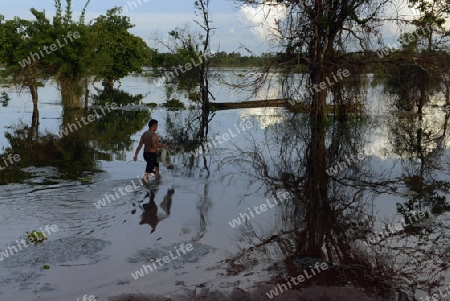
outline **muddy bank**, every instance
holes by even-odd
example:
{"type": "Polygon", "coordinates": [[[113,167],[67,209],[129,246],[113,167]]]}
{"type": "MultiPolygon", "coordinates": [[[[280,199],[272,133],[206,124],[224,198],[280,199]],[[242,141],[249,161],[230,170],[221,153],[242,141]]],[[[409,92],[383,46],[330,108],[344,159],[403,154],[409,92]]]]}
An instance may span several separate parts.
{"type": "Polygon", "coordinates": [[[146,295],[138,294],[115,296],[108,299],[110,301],[190,301],[194,300],[217,301],[222,301],[229,300],[234,301],[238,300],[243,301],[251,301],[272,300],[295,301],[299,300],[304,301],[339,301],[343,300],[348,301],[380,301],[385,299],[374,297],[369,297],[364,293],[354,288],[346,287],[326,287],[316,286],[304,288],[300,290],[289,290],[271,299],[265,293],[273,289],[273,285],[262,284],[252,290],[246,291],[236,288],[229,292],[222,292],[218,290],[210,290],[206,288],[185,289],[181,292],[179,292],[166,296],[146,295]]]}

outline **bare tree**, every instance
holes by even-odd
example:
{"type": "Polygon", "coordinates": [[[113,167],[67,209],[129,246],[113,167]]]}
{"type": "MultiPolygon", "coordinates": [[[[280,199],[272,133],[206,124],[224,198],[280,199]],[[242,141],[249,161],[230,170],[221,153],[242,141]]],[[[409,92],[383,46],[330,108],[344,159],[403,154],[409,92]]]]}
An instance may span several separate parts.
{"type": "MultiPolygon", "coordinates": [[[[201,97],[201,109],[202,113],[201,120],[201,128],[205,130],[200,134],[200,138],[203,139],[208,136],[208,125],[209,121],[210,105],[209,96],[210,96],[208,75],[209,69],[209,61],[210,60],[206,59],[202,61],[200,68],[199,80],[201,97]]],[[[205,34],[202,41],[203,47],[203,54],[210,53],[210,43],[211,33],[213,29],[210,25],[212,22],[210,18],[209,8],[210,0],[196,0],[194,4],[198,14],[202,17],[200,22],[196,20],[194,22],[198,24],[201,28],[205,34]]]]}

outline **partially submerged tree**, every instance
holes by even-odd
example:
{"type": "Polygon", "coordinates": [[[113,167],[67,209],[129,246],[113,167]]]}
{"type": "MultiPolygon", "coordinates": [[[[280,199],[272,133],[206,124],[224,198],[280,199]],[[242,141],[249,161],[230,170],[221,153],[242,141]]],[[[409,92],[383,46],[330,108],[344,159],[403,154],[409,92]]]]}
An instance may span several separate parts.
{"type": "Polygon", "coordinates": [[[444,91],[446,102],[450,103],[449,95],[450,85],[450,65],[448,61],[449,54],[448,52],[450,32],[445,27],[445,22],[450,13],[450,4],[437,1],[410,0],[409,2],[411,7],[419,10],[419,15],[416,19],[404,21],[407,23],[414,25],[414,30],[401,34],[399,40],[401,47],[398,51],[392,52],[390,56],[381,61],[386,69],[386,74],[388,78],[387,87],[390,93],[398,94],[395,104],[399,110],[412,111],[416,108],[419,115],[419,121],[422,120],[422,110],[424,105],[428,103],[433,95],[442,91],[443,85],[445,86],[444,91]]]}
{"type": "Polygon", "coordinates": [[[44,82],[50,78],[50,72],[47,65],[42,60],[33,61],[31,59],[27,62],[24,58],[30,55],[29,51],[30,47],[37,47],[37,42],[29,38],[35,32],[37,27],[46,25],[41,23],[22,20],[16,17],[12,20],[7,20],[2,23],[3,16],[0,17],[0,60],[5,66],[3,76],[11,79],[11,83],[19,87],[19,89],[28,88],[32,96],[33,105],[36,106],[38,101],[38,87],[43,85],[44,82]]]}
{"type": "Polygon", "coordinates": [[[138,74],[142,72],[142,66],[150,62],[152,52],[144,40],[128,32],[134,25],[130,23],[130,18],[126,16],[121,16],[121,8],[116,7],[107,11],[106,15],[102,15],[94,20],[91,28],[92,30],[93,38],[96,42],[96,48],[95,55],[98,62],[98,70],[95,75],[104,80],[105,91],[113,88],[113,82],[118,80],[131,73],[136,73],[138,74]]]}
{"type": "Polygon", "coordinates": [[[55,0],[56,14],[53,21],[50,34],[46,32],[38,32],[41,40],[45,39],[49,44],[54,43],[63,40],[67,43],[55,51],[50,55],[45,56],[44,60],[51,66],[53,77],[58,84],[61,90],[62,101],[65,108],[81,108],[80,98],[84,90],[84,79],[95,73],[93,67],[95,60],[93,53],[95,42],[90,34],[89,27],[84,24],[85,18],[85,10],[90,1],[88,0],[85,5],[78,21],[72,20],[72,15],[71,0],[66,0],[67,4],[63,15],[60,0],[55,0]]]}
{"type": "MultiPolygon", "coordinates": [[[[282,55],[276,56],[271,65],[264,69],[265,74],[276,68],[289,74],[300,65],[306,66],[308,75],[306,87],[310,98],[311,116],[314,120],[320,121],[325,118],[326,100],[330,84],[327,82],[327,78],[332,79],[337,73],[337,69],[342,69],[341,65],[344,59],[342,55],[351,52],[363,51],[369,48],[371,39],[379,39],[379,27],[383,24],[380,16],[389,0],[323,0],[319,1],[299,0],[258,1],[252,0],[235,0],[235,2],[261,8],[269,8],[266,12],[266,19],[270,16],[269,12],[273,9],[282,7],[284,12],[283,17],[276,21],[276,25],[274,38],[275,42],[283,51],[282,55]]],[[[302,86],[301,81],[297,85],[302,86]]]]}
{"type": "Polygon", "coordinates": [[[210,0],[197,0],[194,4],[197,14],[200,18],[199,22],[198,20],[193,21],[203,30],[199,33],[192,33],[188,27],[182,28],[178,27],[168,33],[171,38],[169,43],[163,43],[174,55],[174,59],[171,63],[171,66],[166,66],[166,73],[160,74],[159,66],[155,69],[156,73],[161,76],[160,83],[165,83],[168,99],[169,101],[174,91],[186,93],[188,99],[199,106],[200,114],[190,121],[190,125],[199,120],[199,126],[195,128],[195,139],[199,139],[202,142],[207,139],[208,133],[208,124],[210,120],[210,98],[214,98],[209,89],[209,70],[211,54],[210,43],[211,35],[214,28],[210,27],[212,22],[210,18],[209,9],[210,0]]]}
{"type": "MultiPolygon", "coordinates": [[[[200,93],[201,97],[200,99],[202,116],[201,114],[201,128],[205,130],[199,133],[201,140],[206,140],[208,133],[208,128],[210,109],[210,101],[209,99],[210,95],[208,74],[210,62],[207,56],[200,65],[200,69],[198,81],[200,86],[200,93]]],[[[200,26],[204,33],[202,44],[203,44],[202,54],[211,54],[210,43],[211,33],[213,29],[211,26],[212,20],[211,22],[209,11],[210,0],[197,0],[194,4],[198,14],[201,18],[201,21],[193,21],[200,26]]]]}
{"type": "Polygon", "coordinates": [[[421,30],[426,38],[426,48],[428,51],[435,50],[442,48],[444,40],[450,36],[450,31],[445,29],[445,23],[448,19],[450,15],[450,2],[438,0],[408,0],[410,6],[418,10],[420,14],[419,18],[414,20],[413,24],[417,27],[417,31],[421,30]]]}
{"type": "Polygon", "coordinates": [[[100,16],[93,24],[85,25],[85,12],[90,0],[87,1],[81,13],[79,20],[73,21],[72,0],[66,0],[66,8],[62,9],[61,0],[55,0],[56,15],[51,22],[44,13],[32,8],[31,12],[36,20],[31,21],[23,20],[17,17],[8,21],[0,21],[0,61],[6,65],[7,75],[12,77],[12,81],[23,86],[29,87],[33,97],[33,102],[37,104],[37,87],[49,78],[55,80],[61,90],[63,108],[81,108],[80,98],[83,92],[88,92],[87,88],[89,80],[94,76],[105,78],[111,81],[119,79],[132,72],[140,72],[143,65],[149,60],[150,50],[143,40],[129,33],[128,29],[132,27],[128,17],[120,16],[120,8],[114,8],[108,11],[106,16],[100,16]]]}
{"type": "MultiPolygon", "coordinates": [[[[450,105],[450,78],[449,45],[450,31],[446,26],[446,22],[450,16],[450,2],[437,0],[428,1],[422,0],[409,0],[411,7],[416,8],[420,13],[420,17],[412,22],[416,27],[416,32],[422,32],[423,35],[421,40],[425,40],[421,49],[419,44],[417,51],[420,51],[419,60],[416,57],[413,62],[430,80],[444,84],[445,88],[445,93],[446,103],[450,105]]],[[[426,92],[429,86],[425,80],[421,84],[421,92],[424,101],[427,97],[426,92]]]]}
{"type": "Polygon", "coordinates": [[[32,7],[31,12],[35,19],[34,21],[23,20],[17,17],[2,24],[6,43],[2,44],[0,55],[0,60],[6,64],[6,75],[11,77],[12,82],[20,86],[29,87],[35,106],[38,100],[37,87],[41,85],[47,80],[51,78],[55,80],[60,88],[64,107],[80,107],[79,98],[82,92],[80,85],[81,79],[90,75],[93,58],[92,54],[93,44],[89,40],[86,26],[84,22],[85,9],[89,2],[86,3],[78,22],[72,21],[71,0],[67,0],[67,5],[63,15],[60,0],[55,0],[56,14],[52,22],[46,17],[45,12],[40,12],[32,7]]]}

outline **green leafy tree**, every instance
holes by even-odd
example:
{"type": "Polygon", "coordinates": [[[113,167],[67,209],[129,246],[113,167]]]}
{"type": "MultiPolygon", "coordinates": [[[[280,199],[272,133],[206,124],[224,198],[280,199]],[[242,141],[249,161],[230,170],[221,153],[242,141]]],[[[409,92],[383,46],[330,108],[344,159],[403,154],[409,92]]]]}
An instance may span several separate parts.
{"type": "Polygon", "coordinates": [[[417,9],[420,13],[420,17],[412,22],[417,26],[417,33],[420,29],[426,38],[427,42],[427,48],[430,52],[434,47],[433,46],[440,44],[433,41],[436,36],[442,39],[450,36],[450,31],[445,29],[445,23],[448,19],[450,15],[450,1],[432,0],[409,0],[410,7],[417,9]]]}
{"type": "Polygon", "coordinates": [[[35,19],[30,21],[17,18],[7,21],[0,20],[0,59],[6,66],[6,74],[12,77],[14,82],[30,88],[35,103],[37,103],[37,87],[52,77],[57,83],[60,89],[64,108],[81,108],[80,97],[85,91],[87,100],[87,88],[89,79],[96,76],[106,79],[110,82],[117,80],[133,72],[141,73],[141,67],[150,60],[151,52],[149,48],[142,39],[131,34],[127,31],[133,27],[128,18],[120,15],[120,8],[115,8],[108,10],[106,16],[101,16],[90,24],[85,24],[85,12],[90,0],[87,1],[81,13],[79,20],[73,20],[72,1],[66,0],[66,5],[64,11],[60,0],[55,0],[56,13],[52,20],[48,19],[44,13],[33,8],[30,10],[35,19]]]}
{"type": "Polygon", "coordinates": [[[4,77],[12,78],[11,82],[20,87],[29,89],[32,96],[33,105],[36,106],[38,101],[38,94],[37,90],[39,86],[42,86],[44,82],[50,78],[50,73],[47,65],[41,60],[34,61],[30,60],[28,65],[22,60],[31,54],[29,51],[31,47],[39,47],[37,41],[30,37],[36,32],[38,27],[42,27],[46,26],[45,22],[32,22],[15,17],[13,20],[2,21],[4,16],[0,16],[0,62],[5,65],[5,69],[3,73],[4,77]]]}
{"type": "Polygon", "coordinates": [[[101,64],[98,68],[96,75],[106,81],[104,84],[106,89],[113,87],[113,82],[122,78],[131,73],[142,73],[142,65],[149,64],[151,60],[152,52],[144,40],[127,31],[135,26],[130,23],[130,18],[126,16],[121,16],[121,8],[116,7],[107,11],[106,15],[102,15],[96,19],[91,28],[94,40],[97,42],[96,47],[96,57],[101,58],[101,64]]]}
{"type": "Polygon", "coordinates": [[[446,29],[445,23],[450,18],[450,2],[438,0],[409,0],[410,7],[417,9],[420,13],[420,17],[412,23],[418,28],[414,31],[418,33],[420,31],[423,35],[424,45],[424,49],[421,53],[421,60],[417,62],[415,59],[414,63],[428,74],[432,74],[438,81],[443,83],[445,87],[445,95],[446,103],[450,105],[450,66],[448,61],[449,51],[449,44],[450,30],[446,29]]]}
{"type": "Polygon", "coordinates": [[[1,60],[6,64],[6,75],[11,76],[14,83],[29,87],[35,106],[38,102],[37,87],[43,84],[48,79],[53,78],[58,84],[60,88],[64,107],[80,107],[79,98],[83,91],[81,83],[82,79],[92,74],[93,56],[93,42],[90,38],[88,29],[84,22],[85,9],[89,2],[86,3],[78,22],[72,21],[71,0],[66,0],[67,4],[63,15],[60,0],[55,0],[56,14],[52,22],[46,17],[45,12],[41,12],[33,8],[30,10],[35,19],[31,21],[16,17],[1,24],[4,42],[0,51],[1,60]]]}

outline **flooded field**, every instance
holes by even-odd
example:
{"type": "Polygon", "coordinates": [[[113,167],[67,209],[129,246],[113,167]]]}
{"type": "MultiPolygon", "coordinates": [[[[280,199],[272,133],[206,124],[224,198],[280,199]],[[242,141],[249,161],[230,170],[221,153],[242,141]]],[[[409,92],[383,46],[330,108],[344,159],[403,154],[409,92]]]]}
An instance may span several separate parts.
{"type": "MultiPolygon", "coordinates": [[[[0,108],[2,158],[0,162],[1,189],[0,200],[0,300],[90,300],[137,300],[117,297],[126,294],[149,295],[196,300],[205,295],[214,300],[263,300],[426,300],[436,294],[442,300],[450,296],[449,257],[449,182],[448,121],[450,116],[439,93],[424,109],[421,116],[398,111],[382,84],[369,85],[365,92],[364,110],[345,123],[331,122],[320,127],[310,125],[303,113],[295,114],[284,108],[259,108],[216,111],[209,125],[209,145],[187,143],[195,128],[189,122],[194,110],[164,108],[166,91],[145,76],[129,76],[122,81],[120,89],[132,95],[142,94],[143,98],[132,105],[119,102],[117,110],[109,111],[93,103],[90,111],[82,113],[62,112],[58,87],[49,85],[39,90],[38,111],[34,110],[30,96],[11,87],[4,88],[10,98],[8,106],[0,108]],[[131,159],[151,117],[159,121],[158,135],[163,143],[168,144],[174,168],[161,167],[161,177],[145,185],[141,181],[145,166],[141,151],[137,163],[131,159]],[[26,232],[41,231],[48,237],[45,241],[28,243],[26,232]],[[102,117],[83,124],[80,120],[95,112],[102,117]]],[[[210,88],[218,102],[283,97],[282,88],[273,85],[261,95],[233,91],[217,83],[210,88]]],[[[178,98],[188,106],[189,102],[181,93],[178,98]]]]}

